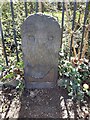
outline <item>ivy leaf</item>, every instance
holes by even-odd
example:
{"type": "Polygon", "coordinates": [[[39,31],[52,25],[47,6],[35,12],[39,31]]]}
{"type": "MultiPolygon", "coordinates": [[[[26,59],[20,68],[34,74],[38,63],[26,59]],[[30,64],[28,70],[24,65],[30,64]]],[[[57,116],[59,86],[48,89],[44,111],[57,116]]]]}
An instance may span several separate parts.
{"type": "Polygon", "coordinates": [[[23,61],[17,62],[17,65],[15,65],[19,68],[24,68],[24,64],[23,61]]]}
{"type": "Polygon", "coordinates": [[[6,79],[9,79],[13,77],[15,75],[12,73],[7,74],[4,78],[6,79]]]}
{"type": "Polygon", "coordinates": [[[0,65],[0,71],[4,70],[3,69],[3,66],[0,65]]]}
{"type": "Polygon", "coordinates": [[[87,95],[90,96],[90,91],[89,92],[88,90],[87,95]]]}
{"type": "Polygon", "coordinates": [[[73,96],[73,91],[72,91],[67,95],[72,96],[73,96]]]}

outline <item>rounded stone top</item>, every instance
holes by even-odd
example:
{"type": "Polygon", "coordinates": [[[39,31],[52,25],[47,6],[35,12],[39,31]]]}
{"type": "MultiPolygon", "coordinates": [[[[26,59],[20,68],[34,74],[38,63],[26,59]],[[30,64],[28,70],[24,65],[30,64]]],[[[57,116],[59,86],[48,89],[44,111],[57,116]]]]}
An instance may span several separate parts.
{"type": "Polygon", "coordinates": [[[39,24],[39,28],[43,23],[45,28],[45,26],[48,27],[49,27],[50,24],[51,26],[52,27],[51,23],[52,24],[55,26],[56,26],[57,29],[60,29],[60,26],[57,20],[52,16],[46,15],[42,13],[35,13],[37,14],[32,14],[26,18],[26,19],[23,23],[21,27],[22,30],[23,28],[24,30],[25,26],[30,25],[28,26],[32,25],[30,26],[39,24]],[[40,24],[41,24],[41,25],[40,26],[40,24]]]}

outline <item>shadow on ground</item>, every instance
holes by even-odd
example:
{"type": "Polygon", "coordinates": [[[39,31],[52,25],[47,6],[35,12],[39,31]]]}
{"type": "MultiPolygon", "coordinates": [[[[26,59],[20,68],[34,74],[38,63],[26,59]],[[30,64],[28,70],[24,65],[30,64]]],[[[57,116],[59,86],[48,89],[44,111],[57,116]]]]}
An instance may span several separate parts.
{"type": "Polygon", "coordinates": [[[0,96],[2,98],[1,101],[2,103],[0,113],[1,113],[0,117],[3,118],[22,118],[68,118],[68,119],[72,118],[76,119],[87,118],[87,115],[89,115],[85,113],[83,109],[88,112],[88,104],[86,102],[82,104],[82,105],[78,103],[78,104],[74,102],[68,97],[67,92],[66,90],[60,88],[54,89],[43,89],[37,90],[37,89],[30,91],[31,90],[26,90],[22,93],[19,91],[14,90],[16,89],[4,88],[4,90],[2,90],[2,92],[0,96]]]}

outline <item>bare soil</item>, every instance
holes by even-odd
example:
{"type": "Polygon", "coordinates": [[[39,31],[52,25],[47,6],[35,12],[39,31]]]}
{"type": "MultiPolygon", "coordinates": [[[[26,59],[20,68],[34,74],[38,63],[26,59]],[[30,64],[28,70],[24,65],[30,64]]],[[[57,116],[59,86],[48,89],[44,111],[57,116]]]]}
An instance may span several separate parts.
{"type": "Polygon", "coordinates": [[[22,92],[15,90],[17,89],[12,89],[8,87],[9,88],[4,88],[4,89],[0,91],[0,100],[1,104],[0,109],[0,119],[3,118],[8,118],[6,119],[13,118],[17,118],[15,119],[22,118],[66,118],[71,119],[69,118],[79,119],[83,118],[87,119],[89,118],[88,105],[87,101],[85,101],[81,103],[77,102],[79,103],[72,102],[74,101],[69,97],[68,98],[67,91],[65,90],[60,88],[54,89],[41,89],[29,90],[25,90],[22,92]]]}

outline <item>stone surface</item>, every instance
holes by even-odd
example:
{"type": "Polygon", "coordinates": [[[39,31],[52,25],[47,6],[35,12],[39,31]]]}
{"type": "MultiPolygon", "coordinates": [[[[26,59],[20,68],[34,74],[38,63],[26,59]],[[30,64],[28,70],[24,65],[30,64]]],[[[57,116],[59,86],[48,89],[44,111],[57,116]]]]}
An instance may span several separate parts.
{"type": "Polygon", "coordinates": [[[29,88],[34,88],[53,87],[53,84],[54,86],[57,79],[57,75],[58,59],[58,53],[60,46],[60,27],[58,23],[53,17],[41,14],[35,14],[30,16],[24,21],[24,22],[21,29],[22,33],[22,42],[23,56],[25,68],[25,79],[26,87],[29,88]]]}

